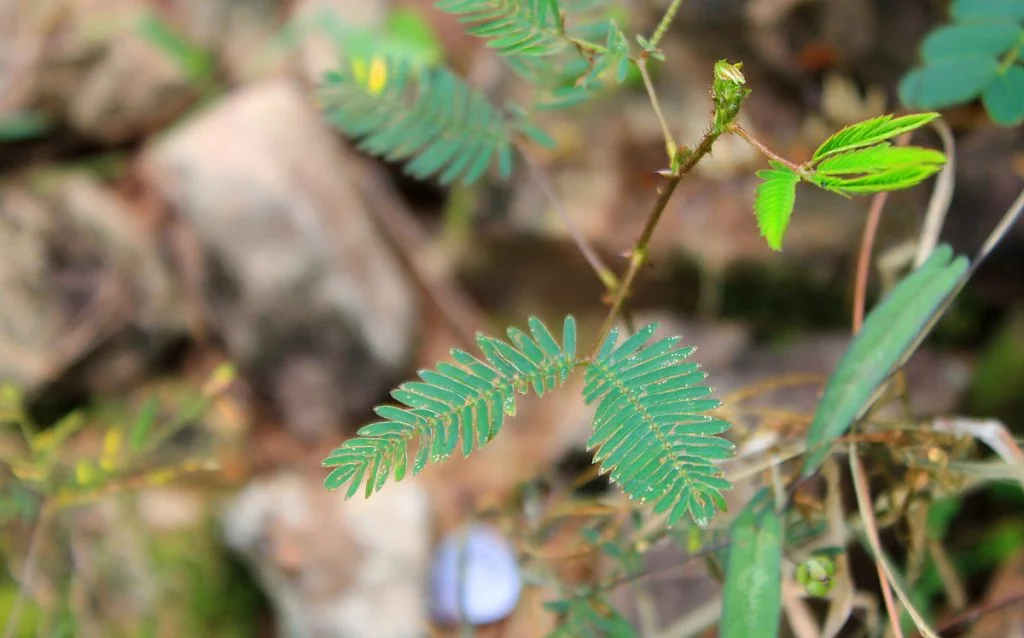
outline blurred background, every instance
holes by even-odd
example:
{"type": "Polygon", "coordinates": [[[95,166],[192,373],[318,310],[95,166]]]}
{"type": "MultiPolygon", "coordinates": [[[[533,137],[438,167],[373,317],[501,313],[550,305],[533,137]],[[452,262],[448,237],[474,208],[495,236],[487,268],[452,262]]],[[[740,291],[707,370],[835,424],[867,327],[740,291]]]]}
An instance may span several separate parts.
{"type": "MultiPolygon", "coordinates": [[[[538,535],[536,522],[553,510],[611,490],[588,470],[588,414],[574,387],[541,403],[527,400],[498,440],[467,460],[452,460],[363,501],[324,491],[321,459],[363,424],[394,385],[470,343],[475,329],[494,333],[536,314],[552,326],[573,312],[589,340],[603,318],[602,289],[537,180],[519,166],[512,179],[450,189],[411,180],[392,165],[361,155],[320,117],[314,89],[322,74],[338,64],[338,25],[360,29],[449,65],[492,94],[515,95],[515,80],[486,48],[428,0],[3,0],[0,4],[0,503],[0,623],[6,636],[310,636],[377,637],[458,634],[431,621],[430,602],[444,586],[430,576],[436,546],[469,520],[489,522],[524,566],[520,574],[495,573],[495,589],[526,587],[478,636],[543,636],[556,622],[541,602],[559,596],[551,581],[585,583],[606,569],[599,554],[578,551],[580,521],[538,535]]],[[[768,250],[751,215],[756,171],[767,162],[740,139],[726,138],[680,187],[661,225],[632,300],[633,310],[692,345],[723,395],[784,374],[828,375],[848,341],[856,257],[868,202],[802,189],[782,254],[768,250]]],[[[896,84],[917,61],[920,41],[947,16],[945,0],[687,0],[663,45],[667,58],[654,79],[677,140],[695,142],[707,122],[712,64],[718,59],[741,60],[752,94],[739,121],[785,157],[802,162],[837,127],[897,109],[896,84]]],[[[620,271],[650,208],[665,160],[660,129],[641,86],[635,83],[576,109],[546,114],[540,121],[558,145],[535,156],[567,214],[613,268],[620,271]]],[[[982,268],[908,369],[915,413],[999,417],[1017,434],[1024,426],[1024,233],[1018,226],[982,268]]],[[[996,127],[976,102],[944,112],[957,142],[956,190],[942,239],[972,256],[1024,183],[1022,127],[996,127]]],[[[947,545],[963,575],[965,601],[1024,593],[1024,515],[1019,491],[993,488],[949,510],[947,545]]],[[[654,613],[664,627],[718,591],[716,581],[692,561],[641,591],[627,587],[613,599],[633,619],[654,613]]],[[[881,262],[897,257],[917,237],[931,189],[925,186],[890,196],[875,247],[881,262]]],[[[819,386],[770,396],[756,428],[804,428],[819,386]]],[[[650,32],[667,2],[623,0],[612,11],[628,33],[650,32]]],[[[989,615],[1003,622],[1024,617],[1019,603],[989,615]]],[[[653,561],[670,562],[684,550],[672,543],[653,561]]],[[[873,589],[873,564],[863,561],[863,587],[873,589]]],[[[933,584],[937,615],[949,607],[933,584]]],[[[940,146],[930,130],[914,142],[940,146]]],[[[869,298],[887,282],[876,275],[869,298]]]]}

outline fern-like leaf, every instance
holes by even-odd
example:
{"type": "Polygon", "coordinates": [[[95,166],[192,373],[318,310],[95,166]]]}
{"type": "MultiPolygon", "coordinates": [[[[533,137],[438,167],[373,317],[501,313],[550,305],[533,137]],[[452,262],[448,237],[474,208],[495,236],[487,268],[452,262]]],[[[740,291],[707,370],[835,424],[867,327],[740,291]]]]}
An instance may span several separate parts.
{"type": "Polygon", "coordinates": [[[814,178],[815,184],[842,195],[856,195],[898,190],[912,187],[932,176],[941,169],[941,165],[928,164],[916,166],[900,166],[851,178],[843,178],[824,176],[814,178]]]}
{"type": "Polygon", "coordinates": [[[366,62],[358,60],[342,70],[327,74],[320,90],[320,101],[327,120],[345,134],[358,140],[358,146],[365,151],[392,161],[410,160],[404,170],[412,176],[421,179],[438,176],[441,183],[446,184],[459,180],[468,185],[480,178],[496,158],[502,178],[510,175],[512,164],[512,138],[516,124],[481,95],[445,68],[414,70],[406,60],[375,58],[370,65],[375,74],[367,75],[366,62]]]}
{"type": "Polygon", "coordinates": [[[945,155],[939,151],[917,147],[894,147],[888,142],[829,156],[819,163],[814,169],[817,174],[846,176],[858,174],[866,174],[906,167],[932,165],[940,167],[945,163],[945,155]]]}
{"type": "Polygon", "coordinates": [[[840,130],[827,139],[813,154],[812,160],[816,161],[830,155],[880,143],[903,133],[914,130],[930,122],[939,117],[938,113],[928,112],[896,117],[889,115],[884,115],[851,125],[840,130]]]}
{"type": "Polygon", "coordinates": [[[442,0],[436,3],[436,8],[459,16],[459,22],[472,24],[465,30],[469,34],[488,39],[488,46],[495,49],[503,56],[519,55],[540,56],[557,52],[566,46],[567,41],[563,33],[557,0],[442,0]]]}
{"type": "Polygon", "coordinates": [[[324,482],[332,490],[348,485],[346,498],[353,496],[362,485],[367,496],[380,489],[393,472],[396,482],[406,476],[409,450],[414,438],[419,439],[412,471],[416,475],[430,462],[440,462],[450,457],[460,442],[463,455],[468,456],[474,448],[492,440],[503,425],[505,416],[515,415],[515,393],[526,393],[531,387],[539,396],[562,384],[576,365],[576,325],[573,317],[568,315],[563,324],[563,341],[561,346],[539,319],[529,318],[530,336],[514,327],[508,330],[509,342],[478,334],[477,341],[484,356],[482,360],[458,349],[452,350],[452,362],[442,362],[433,370],[419,371],[421,381],[407,382],[391,393],[392,397],[406,407],[379,405],[374,411],[383,420],[362,427],[355,437],[345,442],[324,460],[323,466],[333,468],[324,482]]]}
{"type": "Polygon", "coordinates": [[[762,181],[757,188],[754,207],[758,226],[762,235],[773,250],[781,250],[783,238],[789,222],[795,202],[797,184],[800,180],[800,176],[789,168],[776,162],[771,162],[772,168],[758,171],[757,175],[762,181]]]}
{"type": "Polygon", "coordinates": [[[698,525],[707,525],[716,510],[724,508],[723,492],[731,487],[716,464],[734,455],[734,445],[719,435],[729,429],[730,423],[706,414],[720,404],[710,396],[712,389],[701,383],[706,376],[695,362],[685,362],[694,348],[678,349],[679,337],[671,337],[647,345],[657,326],[651,323],[616,347],[618,331],[612,330],[587,368],[584,397],[588,404],[600,400],[594,419],[594,432],[588,442],[589,449],[597,448],[595,459],[632,499],[653,503],[655,514],[667,513],[667,524],[674,525],[687,511],[698,525]]]}

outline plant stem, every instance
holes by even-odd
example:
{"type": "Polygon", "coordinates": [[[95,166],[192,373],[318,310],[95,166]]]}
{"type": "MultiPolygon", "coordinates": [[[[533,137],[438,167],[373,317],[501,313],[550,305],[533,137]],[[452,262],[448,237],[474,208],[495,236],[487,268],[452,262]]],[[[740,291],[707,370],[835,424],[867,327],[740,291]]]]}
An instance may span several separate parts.
{"type": "Polygon", "coordinates": [[[866,304],[866,295],[870,273],[871,257],[874,242],[882,211],[888,198],[888,192],[881,192],[876,194],[872,200],[865,225],[857,265],[855,284],[852,325],[852,334],[857,334],[860,330],[864,319],[866,304]]]}
{"type": "Polygon", "coordinates": [[[618,315],[622,309],[636,276],[647,260],[648,247],[654,231],[676,188],[682,180],[709,151],[720,134],[709,129],[704,135],[697,148],[687,154],[685,160],[671,176],[663,187],[642,231],[633,248],[628,269],[616,291],[614,299],[601,329],[591,359],[595,355],[611,330],[618,315]]]}
{"type": "Polygon", "coordinates": [[[729,132],[736,134],[753,146],[764,155],[770,159],[784,165],[794,172],[803,177],[807,176],[806,170],[802,167],[788,160],[780,155],[756,138],[738,124],[734,123],[729,126],[729,132]]]}
{"type": "Polygon", "coordinates": [[[677,15],[678,11],[682,4],[682,0],[672,0],[672,2],[661,19],[649,41],[649,48],[653,50],[657,48],[657,46],[663,38],[667,31],[671,23],[677,15]]]}
{"type": "Polygon", "coordinates": [[[647,68],[647,57],[642,55],[635,62],[641,77],[654,111],[661,126],[663,136],[665,140],[666,150],[670,164],[673,162],[678,147],[671,133],[670,129],[661,109],[654,87],[647,68]]]}
{"type": "Polygon", "coordinates": [[[613,294],[620,284],[615,274],[601,259],[594,248],[588,243],[582,232],[574,222],[559,200],[550,182],[542,169],[525,147],[519,146],[520,153],[541,190],[548,199],[555,212],[562,220],[575,244],[607,290],[613,294]]]}

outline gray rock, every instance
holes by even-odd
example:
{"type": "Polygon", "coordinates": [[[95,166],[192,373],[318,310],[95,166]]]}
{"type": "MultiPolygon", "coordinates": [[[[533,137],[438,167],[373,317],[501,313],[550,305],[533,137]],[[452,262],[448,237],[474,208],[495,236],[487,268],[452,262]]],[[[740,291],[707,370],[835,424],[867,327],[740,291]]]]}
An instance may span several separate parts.
{"type": "Polygon", "coordinates": [[[425,634],[427,590],[426,583],[429,562],[431,523],[427,495],[415,481],[390,484],[370,499],[358,498],[348,501],[324,490],[319,477],[282,473],[250,483],[227,508],[223,521],[225,538],[229,546],[242,554],[253,566],[275,609],[280,635],[290,638],[414,638],[425,634]]]}
{"type": "Polygon", "coordinates": [[[238,91],[148,149],[141,161],[141,176],[197,239],[205,269],[204,291],[209,323],[223,339],[231,356],[260,391],[270,398],[292,431],[310,442],[335,435],[348,416],[361,419],[403,369],[413,344],[417,313],[412,288],[371,220],[371,214],[348,178],[348,155],[316,111],[295,86],[281,79],[238,91]]]}
{"type": "Polygon", "coordinates": [[[169,343],[185,334],[185,324],[177,291],[164,262],[158,257],[154,240],[125,201],[84,173],[59,172],[31,177],[26,185],[9,185],[0,191],[0,332],[0,383],[11,383],[30,393],[46,383],[62,379],[72,366],[78,368],[72,385],[91,391],[110,391],[136,380],[169,343]]]}

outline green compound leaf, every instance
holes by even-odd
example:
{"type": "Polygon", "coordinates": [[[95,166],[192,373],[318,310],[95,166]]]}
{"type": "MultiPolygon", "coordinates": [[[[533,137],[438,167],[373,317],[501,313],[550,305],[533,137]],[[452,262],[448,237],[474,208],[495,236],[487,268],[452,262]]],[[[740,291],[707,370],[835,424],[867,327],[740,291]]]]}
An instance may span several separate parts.
{"type": "Polygon", "coordinates": [[[677,348],[679,337],[671,337],[647,344],[657,326],[651,323],[616,347],[618,329],[610,331],[599,352],[588,365],[583,395],[587,403],[599,402],[594,418],[594,432],[588,442],[588,449],[598,448],[594,458],[628,496],[642,503],[654,503],[654,514],[667,513],[667,525],[674,525],[688,512],[697,525],[706,526],[716,511],[726,506],[722,492],[732,487],[717,464],[732,457],[735,449],[732,443],[720,436],[731,424],[706,413],[720,406],[711,396],[711,388],[702,383],[706,376],[695,362],[686,362],[694,348],[677,348]]]}
{"type": "Polygon", "coordinates": [[[899,86],[900,101],[908,107],[934,109],[949,107],[972,100],[995,78],[999,69],[999,62],[994,58],[982,56],[965,56],[961,58],[944,58],[914,69],[903,78],[899,86]]]}
{"type": "Polygon", "coordinates": [[[884,115],[851,125],[838,131],[821,144],[812,157],[812,161],[818,161],[830,155],[880,143],[903,133],[917,129],[939,117],[938,113],[931,112],[913,114],[897,117],[890,115],[884,115]]]}
{"type": "Polygon", "coordinates": [[[465,29],[467,33],[486,39],[488,46],[498,51],[501,55],[542,56],[558,52],[566,46],[567,41],[559,29],[559,8],[556,0],[441,0],[434,5],[438,10],[458,15],[460,22],[472,24],[465,29]]]}
{"type": "Polygon", "coordinates": [[[762,181],[757,188],[754,206],[758,227],[770,247],[777,251],[781,250],[783,238],[795,204],[796,187],[800,179],[799,175],[787,167],[776,162],[771,162],[772,168],[759,170],[756,174],[762,181]]]}
{"type": "Polygon", "coordinates": [[[921,46],[921,56],[927,63],[947,58],[979,56],[995,58],[1009,50],[1021,36],[1022,32],[1020,25],[1009,22],[1003,23],[973,23],[945,25],[934,30],[926,37],[921,46]]]}
{"type": "Polygon", "coordinates": [[[1024,4],[1019,0],[956,0],[951,7],[951,14],[954,20],[961,22],[973,20],[987,20],[991,21],[1004,20],[1014,20],[1019,21],[1024,20],[1024,4]]]}
{"type": "Polygon", "coordinates": [[[406,476],[409,450],[413,440],[419,438],[411,474],[416,475],[430,462],[440,462],[450,457],[461,442],[462,455],[468,456],[474,448],[485,444],[498,434],[506,416],[515,415],[515,394],[525,394],[531,387],[539,396],[563,384],[576,365],[576,325],[573,316],[567,316],[563,325],[563,342],[561,347],[541,321],[533,317],[529,319],[530,336],[514,327],[508,330],[509,342],[478,334],[477,342],[485,358],[481,360],[459,349],[452,350],[452,362],[441,362],[435,370],[419,371],[421,381],[407,382],[391,393],[394,399],[406,407],[380,405],[374,410],[382,420],[362,427],[355,437],[342,444],[322,462],[325,467],[333,468],[325,480],[325,486],[331,490],[348,485],[346,498],[352,497],[363,486],[366,496],[381,489],[391,474],[397,482],[406,476]]]}
{"type": "Polygon", "coordinates": [[[897,166],[852,178],[842,178],[823,176],[815,176],[811,179],[816,185],[843,195],[857,195],[904,189],[914,186],[941,170],[941,164],[928,164],[912,166],[897,166]]]}
{"type": "Polygon", "coordinates": [[[829,454],[832,443],[844,434],[864,412],[878,389],[907,358],[927,334],[947,297],[953,292],[968,269],[968,260],[964,257],[953,258],[953,250],[947,245],[939,245],[926,262],[897,285],[867,317],[861,330],[853,340],[827,384],[807,436],[807,450],[803,470],[805,477],[813,474],[829,454]]]}
{"type": "Polygon", "coordinates": [[[943,153],[935,150],[916,147],[895,147],[888,143],[883,143],[877,145],[829,156],[813,168],[818,175],[843,176],[858,174],[867,174],[901,168],[928,165],[942,166],[946,159],[943,153]]]}
{"type": "Polygon", "coordinates": [[[513,155],[512,136],[517,127],[506,115],[495,107],[479,92],[471,88],[445,68],[414,69],[409,60],[377,57],[369,60],[359,59],[341,70],[327,74],[318,94],[326,119],[345,134],[358,140],[357,144],[362,150],[392,161],[409,160],[403,169],[412,176],[423,180],[436,175],[443,185],[458,180],[467,185],[479,179],[495,160],[502,178],[511,173],[513,155]]]}
{"type": "Polygon", "coordinates": [[[734,521],[730,530],[731,543],[728,554],[720,627],[720,638],[774,638],[778,633],[781,610],[783,530],[778,517],[771,509],[759,517],[750,505],[734,521]]]}
{"type": "Polygon", "coordinates": [[[1024,68],[1015,65],[1008,68],[1005,73],[999,74],[985,89],[982,95],[982,99],[989,116],[995,123],[1008,127],[1015,126],[1024,120],[1024,68]]]}

